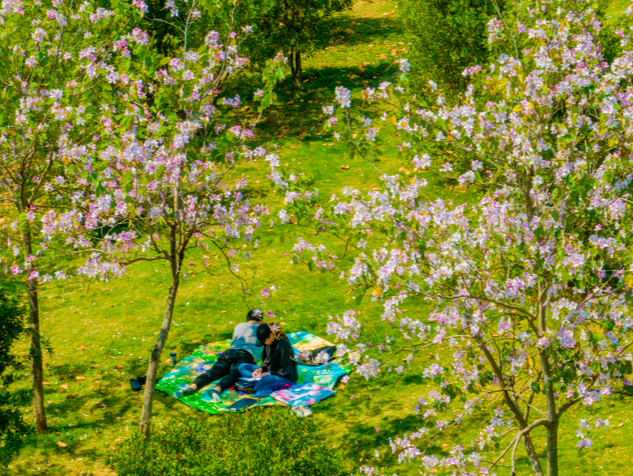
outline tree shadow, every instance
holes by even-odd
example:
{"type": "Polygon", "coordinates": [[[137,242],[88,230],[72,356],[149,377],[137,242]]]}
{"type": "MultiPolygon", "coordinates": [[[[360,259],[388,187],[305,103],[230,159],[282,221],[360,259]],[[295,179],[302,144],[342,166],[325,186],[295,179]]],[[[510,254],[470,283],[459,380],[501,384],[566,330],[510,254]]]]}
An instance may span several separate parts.
{"type": "MultiPolygon", "coordinates": [[[[334,419],[338,421],[346,421],[353,425],[353,431],[348,439],[343,440],[341,448],[345,455],[347,461],[356,462],[375,459],[375,450],[383,450],[389,446],[389,441],[420,430],[423,425],[423,421],[418,415],[410,414],[403,416],[394,415],[385,418],[385,409],[399,404],[400,398],[395,394],[388,398],[375,399],[368,396],[359,398],[348,405],[337,405],[336,399],[322,402],[318,407],[334,419]],[[366,420],[372,417],[380,417],[379,427],[374,423],[366,420]]],[[[389,451],[381,451],[380,466],[391,466],[398,463],[397,454],[393,454],[389,451]]],[[[448,456],[448,450],[438,445],[434,444],[428,448],[435,456],[448,456]]]]}
{"type": "MultiPolygon", "coordinates": [[[[328,66],[307,68],[303,70],[303,87],[299,91],[295,88],[292,78],[287,78],[277,86],[278,104],[267,108],[257,128],[257,139],[264,143],[285,138],[292,138],[304,141],[314,141],[325,137],[321,131],[324,119],[321,106],[334,103],[334,87],[341,86],[356,91],[368,87],[374,87],[399,70],[392,59],[388,60],[385,54],[378,63],[365,64],[361,66],[335,67],[328,66]]],[[[404,31],[394,11],[375,17],[359,17],[343,13],[320,23],[320,33],[327,47],[354,48],[365,44],[369,47],[378,46],[384,49],[385,45],[397,48],[405,45],[403,41],[386,41],[395,36],[402,37],[404,31]]],[[[237,94],[243,97],[249,97],[252,93],[252,81],[258,73],[252,71],[244,72],[245,76],[226,85],[228,95],[237,94]]],[[[254,194],[267,195],[263,190],[253,190],[254,194]]]]}
{"type": "Polygon", "coordinates": [[[422,375],[418,374],[407,374],[402,377],[401,382],[402,385],[422,385],[425,381],[422,375]]]}
{"type": "Polygon", "coordinates": [[[57,363],[49,363],[47,367],[47,373],[58,377],[63,380],[65,379],[69,379],[78,375],[81,375],[91,370],[91,363],[86,362],[71,361],[73,362],[57,363]]]}
{"type": "Polygon", "coordinates": [[[360,67],[354,66],[343,68],[326,67],[309,69],[304,74],[304,89],[296,91],[289,81],[282,83],[278,91],[280,105],[272,106],[267,110],[258,126],[257,131],[258,138],[263,142],[289,137],[306,142],[323,140],[324,137],[329,137],[329,133],[324,133],[322,127],[326,119],[325,115],[322,110],[323,106],[334,103],[334,90],[336,86],[342,86],[354,92],[370,87],[375,88],[383,81],[396,72],[397,68],[393,62],[384,61],[360,67]]]}
{"type": "Polygon", "coordinates": [[[392,15],[386,15],[380,18],[372,17],[352,17],[345,15],[341,15],[329,21],[325,22],[326,39],[330,45],[356,46],[361,44],[372,43],[377,43],[396,34],[402,34],[403,30],[398,20],[392,15]]]}
{"type": "MultiPolygon", "coordinates": [[[[95,392],[76,395],[68,394],[64,401],[56,403],[50,402],[44,407],[48,417],[49,429],[48,434],[38,435],[33,432],[26,435],[22,441],[18,452],[6,454],[4,464],[8,465],[13,463],[23,451],[38,450],[38,459],[35,463],[48,461],[54,457],[66,456],[96,459],[101,456],[101,450],[97,447],[81,447],[81,433],[88,430],[93,430],[97,432],[107,425],[105,422],[122,418],[129,414],[134,402],[130,399],[122,396],[119,392],[100,394],[99,403],[95,402],[95,392]],[[96,411],[101,411],[105,409],[101,420],[80,421],[71,425],[59,421],[64,417],[75,414],[84,414],[88,412],[92,415],[96,411]]],[[[28,469],[30,473],[34,461],[30,461],[28,469]]],[[[24,471],[28,470],[25,466],[24,471]]]]}

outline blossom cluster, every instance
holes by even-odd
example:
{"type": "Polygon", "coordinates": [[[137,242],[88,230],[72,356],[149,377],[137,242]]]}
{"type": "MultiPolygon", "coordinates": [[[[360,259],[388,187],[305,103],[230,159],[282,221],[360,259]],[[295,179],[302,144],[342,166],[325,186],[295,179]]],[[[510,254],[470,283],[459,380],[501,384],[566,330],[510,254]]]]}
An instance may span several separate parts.
{"type": "MultiPolygon", "coordinates": [[[[319,209],[319,220],[311,220],[317,230],[346,228],[356,238],[353,264],[348,269],[334,268],[352,287],[384,305],[383,320],[400,328],[396,341],[387,335],[379,345],[355,345],[362,355],[355,369],[366,378],[376,377],[391,348],[434,348],[442,358],[421,368],[422,377],[436,386],[415,408],[432,432],[421,440],[428,441],[475,411],[510,411],[511,418],[496,417],[481,430],[478,453],[469,455],[456,448],[454,457],[441,460],[425,454],[405,436],[393,447],[405,460],[413,456],[450,474],[493,474],[479,453],[493,450],[495,440],[505,434],[520,435],[530,452],[529,421],[523,418],[528,400],[541,407],[543,415],[552,415],[552,405],[561,410],[554,421],[533,416],[533,424],[555,432],[564,412],[575,405],[594,405],[616,392],[630,392],[632,325],[630,306],[633,270],[630,188],[633,178],[630,132],[633,128],[633,93],[627,85],[633,77],[633,55],[629,33],[618,32],[623,53],[609,64],[605,62],[599,42],[600,22],[588,2],[574,2],[575,11],[563,2],[551,1],[529,10],[531,15],[512,26],[498,18],[489,21],[490,42],[516,43],[487,68],[476,65],[463,73],[474,81],[459,102],[446,99],[434,83],[413,95],[403,94],[404,86],[384,82],[378,89],[368,88],[363,97],[370,103],[386,101],[380,133],[397,133],[392,139],[415,167],[413,174],[381,174],[382,187],[368,192],[346,188],[330,199],[327,207],[309,199],[293,209],[307,219],[319,209]],[[452,183],[474,194],[462,201],[429,198],[428,182],[440,180],[452,183]],[[408,310],[424,305],[432,310],[423,320],[411,318],[408,310]],[[461,399],[468,394],[480,395],[460,406],[461,399]],[[496,394],[507,396],[499,405],[496,394]]],[[[335,137],[348,142],[356,154],[368,157],[377,131],[371,113],[351,114],[351,93],[338,87],[334,105],[323,108],[335,137]]],[[[328,330],[348,345],[363,339],[361,322],[329,319],[328,330]]],[[[295,247],[296,254],[313,253],[319,246],[300,240],[295,247]]],[[[585,434],[581,431],[579,447],[589,446],[585,434]]]]}
{"type": "MultiPolygon", "coordinates": [[[[250,242],[269,209],[252,203],[245,192],[247,181],[237,168],[238,160],[253,160],[265,156],[263,147],[249,147],[256,121],[228,123],[222,111],[229,108],[240,114],[244,105],[239,96],[223,97],[220,88],[224,80],[244,67],[249,61],[238,54],[238,36],[231,32],[224,41],[214,30],[205,36],[206,49],[183,49],[178,56],[165,58],[151,48],[149,34],[136,27],[125,33],[128,21],[118,13],[85,2],[80,5],[55,2],[54,9],[48,9],[36,23],[22,10],[3,3],[3,42],[14,26],[34,40],[13,48],[16,68],[24,62],[30,70],[28,75],[8,74],[4,95],[18,98],[4,102],[15,109],[3,116],[16,118],[0,131],[0,157],[5,171],[15,168],[15,162],[39,149],[42,162],[29,162],[24,174],[25,183],[6,190],[13,196],[17,209],[26,211],[33,236],[38,236],[34,253],[14,253],[2,260],[7,272],[48,283],[56,273],[35,272],[36,263],[52,252],[70,252],[87,257],[73,274],[105,278],[122,275],[127,264],[150,252],[166,258],[165,240],[176,230],[184,253],[190,244],[227,247],[238,240],[250,242]],[[95,41],[100,32],[118,31],[117,40],[95,41]]],[[[17,228],[3,225],[3,235],[13,251],[17,228]]],[[[137,14],[147,13],[146,3],[136,2],[137,14]]],[[[183,21],[192,22],[198,18],[192,13],[183,21]]],[[[275,84],[266,84],[268,92],[275,84]]]]}

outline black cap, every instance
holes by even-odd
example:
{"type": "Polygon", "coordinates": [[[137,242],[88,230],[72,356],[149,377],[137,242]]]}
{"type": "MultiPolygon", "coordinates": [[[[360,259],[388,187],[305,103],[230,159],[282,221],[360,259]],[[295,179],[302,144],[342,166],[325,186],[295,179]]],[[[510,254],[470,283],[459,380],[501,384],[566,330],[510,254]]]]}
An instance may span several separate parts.
{"type": "Polygon", "coordinates": [[[257,327],[256,332],[257,339],[256,346],[259,347],[263,347],[267,338],[271,335],[272,331],[268,324],[262,324],[257,327]]]}
{"type": "Polygon", "coordinates": [[[247,321],[252,320],[259,321],[263,321],[264,316],[264,312],[262,310],[258,309],[253,309],[248,311],[247,316],[247,321]]]}

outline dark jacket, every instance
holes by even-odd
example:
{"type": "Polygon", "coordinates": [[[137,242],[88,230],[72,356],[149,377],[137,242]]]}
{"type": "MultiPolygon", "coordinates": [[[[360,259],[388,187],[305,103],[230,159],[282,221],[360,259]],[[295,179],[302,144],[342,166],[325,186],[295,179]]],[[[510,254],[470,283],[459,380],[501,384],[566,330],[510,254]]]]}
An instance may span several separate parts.
{"type": "Polygon", "coordinates": [[[262,371],[285,378],[293,382],[298,382],[297,364],[294,358],[294,350],[287,338],[283,337],[274,341],[273,344],[265,346],[263,356],[262,371]]]}

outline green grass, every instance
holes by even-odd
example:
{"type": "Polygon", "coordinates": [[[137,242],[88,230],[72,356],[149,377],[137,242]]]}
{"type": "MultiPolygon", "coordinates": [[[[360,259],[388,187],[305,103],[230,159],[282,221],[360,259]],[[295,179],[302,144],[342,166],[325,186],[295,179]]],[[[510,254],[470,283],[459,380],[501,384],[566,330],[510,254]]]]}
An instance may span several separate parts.
{"type": "MultiPolygon", "coordinates": [[[[103,461],[114,443],[129,435],[139,421],[142,394],[129,390],[129,379],[145,374],[147,359],[159,329],[169,284],[166,264],[142,263],[135,265],[124,278],[104,283],[75,280],[42,289],[43,332],[54,352],[46,356],[46,408],[52,433],[41,437],[29,436],[19,454],[10,461],[5,474],[112,474],[103,461]]],[[[168,352],[178,352],[179,359],[201,343],[229,338],[235,323],[242,321],[248,309],[259,305],[273,311],[288,331],[307,330],[325,337],[328,316],[353,308],[364,314],[368,335],[386,330],[380,318],[382,304],[365,299],[360,306],[351,301],[347,286],[332,276],[290,264],[291,249],[297,236],[324,242],[343,255],[344,244],[329,236],[310,237],[310,230],[280,225],[261,236],[262,246],[250,262],[241,265],[250,289],[245,294],[236,280],[210,251],[212,270],[203,269],[201,256],[193,256],[187,263],[187,276],[179,293],[174,320],[160,372],[168,371],[168,352]],[[274,284],[279,290],[273,302],[261,302],[259,290],[274,284]]],[[[280,92],[283,105],[267,114],[262,129],[266,140],[276,144],[285,169],[308,175],[325,199],[343,184],[369,188],[378,184],[378,173],[362,159],[350,160],[341,146],[322,132],[321,106],[332,102],[334,87],[339,84],[356,91],[386,79],[395,71],[393,60],[406,56],[406,41],[397,23],[397,12],[392,1],[360,2],[354,10],[332,19],[331,47],[305,61],[305,89],[297,94],[289,86],[280,92]]],[[[420,355],[405,374],[398,376],[386,372],[371,384],[356,376],[332,398],[314,407],[314,418],[320,428],[318,437],[345,452],[349,472],[365,463],[383,468],[386,474],[419,475],[417,465],[400,466],[391,455],[388,440],[416,430],[421,423],[412,411],[413,403],[428,390],[416,372],[434,356],[420,355]],[[376,449],[382,457],[378,460],[373,456],[376,449]]],[[[630,438],[629,401],[613,400],[590,409],[578,409],[564,421],[561,442],[562,474],[629,475],[633,450],[630,438]],[[593,437],[595,447],[581,452],[575,448],[577,419],[596,411],[612,416],[610,432],[593,437]]],[[[157,391],[154,406],[154,425],[190,418],[215,420],[157,391]]],[[[251,193],[278,209],[280,200],[265,179],[251,185],[251,193]]],[[[476,437],[482,422],[467,422],[454,442],[464,442],[476,437]]],[[[393,156],[385,156],[375,165],[392,174],[404,166],[393,156]]],[[[15,389],[27,395],[30,382],[25,371],[15,389]]],[[[250,163],[245,170],[249,175],[261,174],[263,164],[250,163]]],[[[458,191],[435,186],[429,190],[433,195],[454,194],[458,191]]],[[[535,433],[538,451],[545,452],[543,433],[535,433]]],[[[447,455],[449,447],[439,445],[430,449],[436,455],[447,455]]],[[[424,308],[410,305],[410,313],[424,316],[424,308]]],[[[526,459],[521,457],[520,474],[527,474],[526,459]]],[[[507,475],[510,469],[501,467],[498,475],[507,475]]],[[[23,406],[26,417],[31,418],[28,404],[23,406]]]]}
{"type": "Polygon", "coordinates": [[[608,17],[614,17],[623,16],[625,12],[628,7],[629,3],[627,0],[609,0],[609,7],[607,13],[608,17]]]}
{"type": "MultiPolygon", "coordinates": [[[[404,34],[396,19],[397,8],[392,0],[377,0],[372,2],[360,0],[352,11],[337,15],[329,22],[329,46],[325,50],[304,59],[303,90],[296,91],[289,77],[279,90],[280,106],[269,109],[260,128],[260,132],[264,132],[266,139],[286,145],[287,140],[292,143],[319,142],[324,138],[322,131],[323,118],[322,106],[333,102],[335,86],[341,85],[356,92],[369,86],[374,87],[397,71],[396,59],[406,57],[407,51],[404,34]]],[[[326,152],[318,152],[324,156],[333,155],[326,152]]]]}

